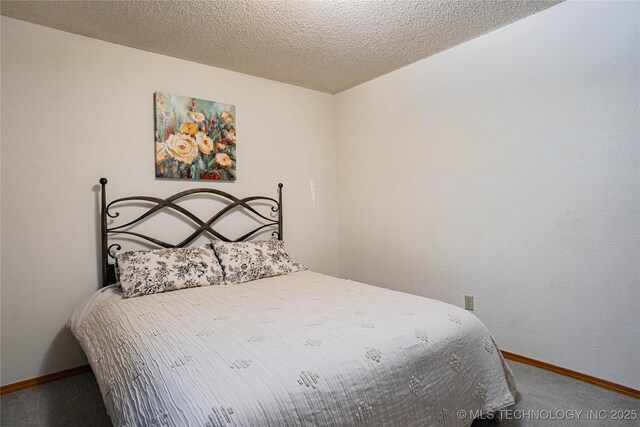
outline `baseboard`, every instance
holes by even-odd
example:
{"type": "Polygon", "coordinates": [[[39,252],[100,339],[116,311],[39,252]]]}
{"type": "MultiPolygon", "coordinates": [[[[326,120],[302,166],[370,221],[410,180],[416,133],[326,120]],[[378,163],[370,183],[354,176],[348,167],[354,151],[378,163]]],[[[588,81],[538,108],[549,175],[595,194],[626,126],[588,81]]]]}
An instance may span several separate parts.
{"type": "Polygon", "coordinates": [[[61,371],[49,374],[43,376],[6,385],[0,387],[0,395],[7,394],[50,382],[83,373],[92,371],[89,365],[81,366],[61,371]]]}
{"type": "Polygon", "coordinates": [[[640,399],[640,391],[629,387],[618,384],[602,379],[561,367],[545,362],[519,355],[505,350],[500,350],[506,360],[507,359],[526,364],[572,378],[619,393],[640,399]]]}

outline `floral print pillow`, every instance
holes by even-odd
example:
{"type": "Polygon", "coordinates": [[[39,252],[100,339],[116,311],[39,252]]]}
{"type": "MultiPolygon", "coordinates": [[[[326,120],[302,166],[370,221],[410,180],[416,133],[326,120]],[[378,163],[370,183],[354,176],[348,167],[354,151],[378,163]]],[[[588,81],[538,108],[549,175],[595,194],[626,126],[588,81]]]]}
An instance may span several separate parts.
{"type": "Polygon", "coordinates": [[[154,250],[144,250],[123,252],[116,255],[116,271],[124,299],[125,298],[177,290],[184,288],[225,284],[223,272],[211,244],[187,248],[174,248],[154,250]]]}
{"type": "Polygon", "coordinates": [[[225,280],[229,283],[241,283],[262,278],[286,274],[307,269],[303,265],[292,262],[285,250],[283,241],[277,240],[263,240],[265,241],[231,242],[212,241],[212,243],[225,275],[225,280]]]}

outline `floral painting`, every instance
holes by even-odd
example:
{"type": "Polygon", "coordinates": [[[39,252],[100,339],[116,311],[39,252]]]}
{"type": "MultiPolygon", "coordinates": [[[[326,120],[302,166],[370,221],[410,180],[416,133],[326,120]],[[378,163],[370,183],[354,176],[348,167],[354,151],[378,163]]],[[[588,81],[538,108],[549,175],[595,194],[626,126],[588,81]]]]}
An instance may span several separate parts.
{"type": "Polygon", "coordinates": [[[236,137],[235,106],[194,98],[155,92],[155,161],[156,177],[161,178],[232,181],[236,180],[236,137]]]}

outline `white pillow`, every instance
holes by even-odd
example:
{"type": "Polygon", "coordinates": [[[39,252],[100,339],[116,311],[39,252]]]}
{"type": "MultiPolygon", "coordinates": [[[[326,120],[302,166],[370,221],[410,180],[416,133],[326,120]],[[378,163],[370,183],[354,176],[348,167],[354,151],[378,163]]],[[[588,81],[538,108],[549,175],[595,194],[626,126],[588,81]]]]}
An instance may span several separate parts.
{"type": "Polygon", "coordinates": [[[245,282],[273,276],[282,275],[307,269],[303,265],[292,262],[284,247],[284,243],[279,240],[265,240],[261,241],[233,242],[212,241],[213,247],[223,269],[226,282],[232,284],[245,282]]]}
{"type": "Polygon", "coordinates": [[[211,245],[206,245],[188,248],[173,248],[154,250],[130,251],[116,254],[116,271],[123,297],[127,298],[194,287],[225,284],[223,271],[211,245]]]}

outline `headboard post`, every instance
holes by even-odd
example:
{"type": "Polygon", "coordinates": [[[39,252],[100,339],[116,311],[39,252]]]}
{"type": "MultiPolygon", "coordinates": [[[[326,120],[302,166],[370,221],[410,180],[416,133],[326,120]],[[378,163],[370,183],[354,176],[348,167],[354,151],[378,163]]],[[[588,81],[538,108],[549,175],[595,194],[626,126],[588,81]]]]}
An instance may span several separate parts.
{"type": "Polygon", "coordinates": [[[283,240],[283,210],[282,199],[283,185],[284,184],[280,183],[278,184],[279,192],[278,190],[279,196],[279,201],[278,199],[279,205],[278,226],[278,238],[279,240],[283,240]]]}
{"type": "Polygon", "coordinates": [[[107,218],[106,211],[107,207],[106,198],[106,185],[108,181],[105,177],[99,179],[101,186],[101,257],[102,285],[103,287],[108,285],[108,259],[107,236],[107,218]]]}

